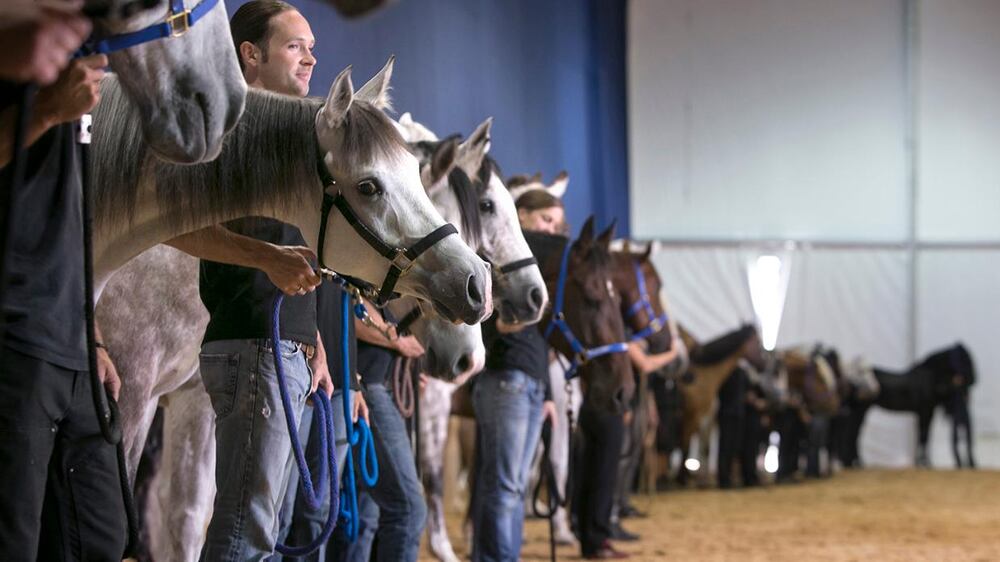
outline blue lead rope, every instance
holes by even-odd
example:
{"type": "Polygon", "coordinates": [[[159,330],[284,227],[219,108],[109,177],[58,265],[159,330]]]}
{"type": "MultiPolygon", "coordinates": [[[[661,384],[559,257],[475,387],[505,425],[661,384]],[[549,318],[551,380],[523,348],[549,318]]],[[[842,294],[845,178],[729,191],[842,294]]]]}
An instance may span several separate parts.
{"type": "MultiPolygon", "coordinates": [[[[375,447],[370,428],[363,418],[359,418],[356,424],[352,423],[352,408],[350,386],[351,373],[349,340],[351,315],[350,296],[345,286],[341,296],[342,390],[345,426],[348,434],[349,449],[346,461],[345,482],[347,494],[340,507],[346,525],[345,532],[350,542],[354,542],[358,536],[359,526],[359,513],[353,455],[353,446],[359,445],[359,462],[362,478],[367,486],[372,487],[377,483],[379,472],[375,447]]],[[[355,308],[355,315],[361,314],[362,309],[355,308]]]]}
{"type": "Polygon", "coordinates": [[[297,547],[277,544],[276,549],[280,554],[288,556],[304,556],[315,551],[329,540],[336,524],[336,517],[339,507],[339,498],[336,479],[337,468],[332,405],[329,398],[321,388],[312,395],[314,402],[318,425],[321,456],[316,481],[313,481],[302,447],[297,430],[298,422],[295,417],[287,386],[280,349],[280,311],[284,295],[279,293],[275,298],[273,306],[271,344],[280,395],[294,455],[299,472],[299,483],[305,500],[310,509],[320,509],[323,503],[322,496],[324,485],[329,487],[330,510],[322,532],[311,544],[297,547]]]}

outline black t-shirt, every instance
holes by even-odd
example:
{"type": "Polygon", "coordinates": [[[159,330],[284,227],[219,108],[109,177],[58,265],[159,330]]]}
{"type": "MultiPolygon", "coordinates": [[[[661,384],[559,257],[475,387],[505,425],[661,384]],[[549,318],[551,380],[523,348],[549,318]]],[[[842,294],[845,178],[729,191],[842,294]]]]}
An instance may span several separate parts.
{"type": "MultiPolygon", "coordinates": [[[[384,384],[391,374],[393,367],[393,363],[400,355],[396,352],[387,348],[359,340],[358,345],[358,370],[365,385],[377,384],[384,384]]],[[[386,308],[381,311],[386,322],[395,322],[396,320],[386,308]]]]}
{"type": "MultiPolygon", "coordinates": [[[[256,269],[202,260],[200,264],[200,295],[211,317],[202,342],[226,340],[269,338],[271,334],[273,303],[275,296],[280,293],[264,272],[256,269]]],[[[315,292],[306,295],[285,297],[280,312],[281,339],[316,345],[317,315],[315,292]]],[[[304,241],[298,228],[272,219],[254,217],[227,222],[225,227],[238,234],[280,245],[305,245],[304,241]]]]}
{"type": "MultiPolygon", "coordinates": [[[[79,154],[74,124],[64,124],[51,129],[27,150],[25,181],[15,196],[11,227],[10,253],[6,256],[7,282],[2,299],[2,316],[6,331],[5,345],[20,352],[69,370],[84,371],[88,369],[85,321],[85,294],[82,231],[82,189],[79,154]]],[[[0,111],[10,101],[11,86],[0,83],[0,111]]],[[[7,165],[0,173],[0,189],[10,189],[11,166],[7,165]]]]}
{"type": "Polygon", "coordinates": [[[486,359],[486,368],[507,370],[517,369],[540,381],[545,389],[545,400],[551,400],[551,392],[548,365],[548,346],[537,325],[526,326],[519,331],[503,334],[498,331],[496,325],[498,315],[494,314],[489,320],[483,323],[483,336],[487,354],[486,359]]]}
{"type": "MultiPolygon", "coordinates": [[[[341,319],[341,296],[344,291],[338,283],[324,282],[315,290],[317,309],[317,325],[327,357],[327,362],[335,388],[342,388],[343,384],[342,362],[343,354],[341,319]]],[[[348,344],[351,359],[350,363],[352,371],[358,372],[358,347],[354,327],[353,314],[348,319],[348,344]]],[[[351,372],[350,381],[350,389],[359,390],[360,386],[356,377],[351,372]]]]}

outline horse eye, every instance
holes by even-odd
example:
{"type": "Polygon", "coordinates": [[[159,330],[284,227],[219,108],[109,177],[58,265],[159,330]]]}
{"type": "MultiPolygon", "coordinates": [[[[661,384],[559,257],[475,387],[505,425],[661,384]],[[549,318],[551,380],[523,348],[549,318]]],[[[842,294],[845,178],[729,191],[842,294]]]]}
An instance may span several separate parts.
{"type": "Polygon", "coordinates": [[[494,213],[495,209],[493,201],[489,199],[485,199],[480,202],[480,211],[484,213],[488,213],[490,214],[494,213]]]}
{"type": "Polygon", "coordinates": [[[373,180],[365,180],[357,184],[357,190],[363,195],[367,197],[373,197],[379,195],[382,191],[381,187],[373,180]]]}

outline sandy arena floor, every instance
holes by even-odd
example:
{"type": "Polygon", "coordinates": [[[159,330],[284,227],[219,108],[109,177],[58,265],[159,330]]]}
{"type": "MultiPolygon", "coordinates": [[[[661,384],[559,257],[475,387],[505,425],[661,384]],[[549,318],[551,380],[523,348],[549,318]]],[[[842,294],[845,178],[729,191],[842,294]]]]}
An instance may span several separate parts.
{"type": "MultiPolygon", "coordinates": [[[[878,471],[844,472],[829,480],[746,491],[683,491],[636,498],[636,505],[649,513],[649,518],[628,520],[625,527],[643,536],[641,542],[618,544],[636,560],[721,561],[739,560],[782,561],[1000,561],[1000,472],[906,471],[878,471]]],[[[532,520],[527,523],[523,560],[548,560],[547,522],[532,520]]],[[[464,552],[457,514],[450,514],[449,527],[457,552],[464,552]]],[[[580,559],[576,548],[560,547],[559,559],[580,559]]],[[[430,560],[424,548],[421,560],[430,560]]]]}

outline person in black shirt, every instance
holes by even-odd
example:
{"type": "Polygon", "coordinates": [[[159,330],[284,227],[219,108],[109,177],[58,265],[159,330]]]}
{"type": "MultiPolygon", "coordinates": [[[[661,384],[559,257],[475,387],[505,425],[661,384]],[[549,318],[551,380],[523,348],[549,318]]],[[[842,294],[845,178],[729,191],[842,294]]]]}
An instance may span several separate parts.
{"type": "MultiPolygon", "coordinates": [[[[24,181],[12,195],[16,211],[11,220],[2,299],[2,319],[5,335],[0,353],[0,505],[0,560],[32,560],[121,559],[126,544],[126,524],[115,448],[103,439],[92,398],[86,339],[80,160],[73,122],[97,104],[106,56],[74,60],[53,85],[39,91],[26,135],[27,144],[24,181]]],[[[0,166],[0,190],[11,190],[12,123],[19,110],[13,99],[21,87],[0,82],[0,166]]],[[[105,351],[98,350],[98,376],[115,397],[120,383],[105,351]]],[[[71,33],[62,38],[69,43],[79,44],[79,37],[71,33]]],[[[14,40],[29,40],[15,33],[14,40]]]]}
{"type": "MultiPolygon", "coordinates": [[[[475,541],[472,558],[476,561],[503,561],[519,559],[522,541],[525,495],[531,463],[538,445],[544,419],[549,418],[555,426],[556,418],[549,380],[547,344],[537,326],[508,325],[495,315],[483,325],[484,342],[487,350],[486,370],[478,376],[472,391],[476,415],[478,456],[482,457],[475,483],[473,518],[475,541]]],[[[547,194],[550,204],[540,209],[528,209],[518,206],[522,229],[561,233],[564,211],[559,200],[547,194]]]]}
{"type": "MultiPolygon", "coordinates": [[[[202,379],[216,412],[217,463],[215,508],[202,552],[205,560],[263,558],[273,553],[279,531],[279,514],[293,466],[291,447],[278,388],[271,345],[271,304],[280,291],[288,294],[280,314],[282,338],[277,351],[282,358],[295,419],[303,419],[307,395],[321,388],[330,397],[333,387],[323,344],[317,329],[315,296],[311,291],[321,282],[313,269],[314,254],[306,248],[299,229],[270,219],[248,218],[201,230],[172,240],[168,244],[203,259],[200,272],[201,296],[210,314],[200,360],[202,379]]],[[[293,6],[279,0],[254,0],[239,7],[230,23],[240,65],[249,86],[295,96],[306,96],[315,60],[311,52],[315,42],[309,24],[293,6]]]]}

